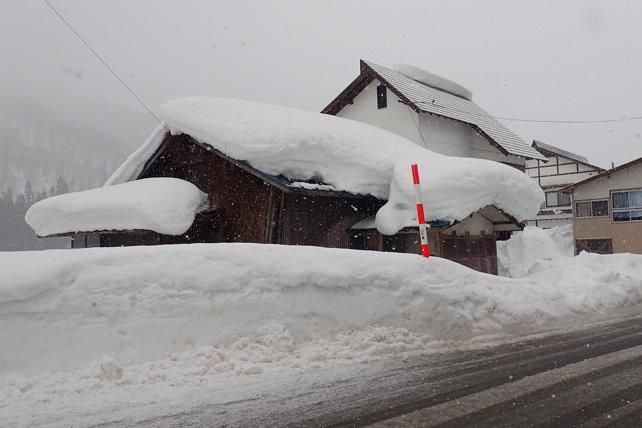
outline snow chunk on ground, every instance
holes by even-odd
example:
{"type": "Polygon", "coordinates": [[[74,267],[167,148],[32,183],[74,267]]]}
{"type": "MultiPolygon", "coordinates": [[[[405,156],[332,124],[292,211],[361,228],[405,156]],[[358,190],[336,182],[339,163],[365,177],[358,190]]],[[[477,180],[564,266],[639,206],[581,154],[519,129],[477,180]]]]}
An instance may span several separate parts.
{"type": "Polygon", "coordinates": [[[118,230],[149,230],[168,235],[179,235],[185,233],[192,224],[196,215],[207,207],[208,196],[191,183],[173,178],[150,178],[117,185],[55,196],[36,203],[26,213],[25,220],[34,230],[39,237],[65,233],[118,230]]]}
{"type": "MultiPolygon", "coordinates": [[[[489,205],[494,205],[521,221],[535,215],[544,199],[543,193],[533,180],[517,170],[501,163],[478,159],[451,157],[432,152],[390,132],[362,123],[332,116],[277,106],[232,99],[209,97],[192,97],[174,100],[164,104],[161,109],[167,126],[174,133],[185,133],[235,159],[245,161],[264,173],[285,176],[295,181],[308,181],[321,182],[338,191],[372,195],[389,201],[377,219],[377,227],[384,234],[395,234],[401,226],[416,221],[415,202],[410,167],[412,163],[419,163],[428,220],[462,220],[475,211],[489,205]]],[[[143,158],[137,155],[131,157],[107,183],[120,183],[135,179],[143,158]]],[[[153,144],[138,151],[147,153],[153,152],[153,144]]]]}
{"type": "Polygon", "coordinates": [[[468,89],[450,80],[429,72],[420,68],[407,64],[395,64],[394,69],[407,77],[425,85],[451,93],[452,94],[468,100],[472,100],[472,92],[468,89]]]}
{"type": "Polygon", "coordinates": [[[574,256],[574,245],[572,225],[566,225],[547,229],[542,229],[537,227],[527,226],[522,232],[514,232],[508,241],[497,241],[498,262],[499,274],[506,277],[521,278],[538,271],[546,270],[568,262],[568,258],[574,256]]]}

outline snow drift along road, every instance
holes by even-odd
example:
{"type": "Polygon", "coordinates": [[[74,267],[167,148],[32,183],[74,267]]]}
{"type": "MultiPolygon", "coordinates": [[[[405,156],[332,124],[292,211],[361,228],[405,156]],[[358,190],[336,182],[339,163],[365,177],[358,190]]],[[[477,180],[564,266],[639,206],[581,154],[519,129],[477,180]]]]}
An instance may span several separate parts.
{"type": "MultiPolygon", "coordinates": [[[[229,371],[255,370],[254,364],[288,364],[303,344],[328,342],[340,336],[342,356],[348,358],[421,349],[431,340],[467,339],[479,334],[516,330],[531,331],[551,320],[596,313],[615,314],[642,301],[642,256],[626,255],[601,256],[585,254],[569,259],[546,281],[501,278],[474,271],[440,258],[423,259],[416,255],[255,244],[193,244],[189,245],[0,253],[0,378],[44,371],[73,369],[85,366],[108,356],[128,366],[206,347],[208,356],[202,370],[229,371]]],[[[296,364],[334,358],[338,355],[330,345],[323,345],[307,360],[297,359],[296,364]]],[[[118,364],[107,363],[109,373],[118,373],[118,364]]]]}

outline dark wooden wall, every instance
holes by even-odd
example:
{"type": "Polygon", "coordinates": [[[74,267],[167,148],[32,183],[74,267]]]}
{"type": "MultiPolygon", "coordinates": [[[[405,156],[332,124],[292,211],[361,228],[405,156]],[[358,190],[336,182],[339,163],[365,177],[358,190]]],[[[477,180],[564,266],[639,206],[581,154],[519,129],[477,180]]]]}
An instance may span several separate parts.
{"type": "Polygon", "coordinates": [[[265,242],[269,196],[274,187],[225,159],[197,144],[187,135],[166,136],[163,152],[153,162],[140,178],[159,177],[172,177],[182,179],[192,183],[210,196],[210,204],[214,210],[197,218],[191,229],[182,237],[163,237],[163,243],[198,242],[265,242]]]}
{"type": "Polygon", "coordinates": [[[381,205],[380,201],[367,198],[358,198],[340,197],[292,194],[286,194],[285,199],[285,213],[281,230],[280,243],[292,245],[311,245],[335,248],[355,248],[354,237],[358,234],[350,230],[350,226],[367,217],[373,216],[381,205]]]}
{"type": "Polygon", "coordinates": [[[440,239],[442,247],[442,257],[456,262],[478,271],[494,274],[498,273],[496,242],[495,235],[468,235],[458,236],[451,234],[444,234],[440,239]]]}

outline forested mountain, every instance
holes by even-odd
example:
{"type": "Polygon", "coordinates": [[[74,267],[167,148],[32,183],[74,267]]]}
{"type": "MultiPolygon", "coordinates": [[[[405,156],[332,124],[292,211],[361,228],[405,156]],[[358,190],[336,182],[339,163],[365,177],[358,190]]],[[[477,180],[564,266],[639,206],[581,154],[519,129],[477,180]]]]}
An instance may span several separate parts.
{"type": "Polygon", "coordinates": [[[36,101],[24,98],[2,97],[0,101],[0,191],[10,188],[22,190],[28,179],[36,191],[48,188],[61,176],[74,191],[101,185],[122,159],[144,139],[145,133],[151,131],[148,122],[141,121],[140,113],[124,112],[114,108],[112,114],[92,114],[92,107],[88,105],[83,118],[69,119],[69,115],[48,110],[36,101]]]}
{"type": "Polygon", "coordinates": [[[148,118],[136,111],[129,111],[107,106],[87,106],[82,117],[76,118],[65,112],[63,105],[59,111],[50,111],[35,100],[22,97],[0,96],[0,250],[36,249],[54,245],[55,240],[36,240],[32,231],[24,222],[22,217],[27,208],[35,201],[50,195],[100,186],[124,158],[141,143],[153,127],[148,118]]]}

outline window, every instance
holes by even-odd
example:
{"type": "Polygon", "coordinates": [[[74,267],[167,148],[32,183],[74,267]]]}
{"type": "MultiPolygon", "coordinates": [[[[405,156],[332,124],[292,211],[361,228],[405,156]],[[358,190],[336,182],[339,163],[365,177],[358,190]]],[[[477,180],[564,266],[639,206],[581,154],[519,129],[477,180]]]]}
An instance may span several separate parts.
{"type": "Polygon", "coordinates": [[[565,192],[550,191],[552,192],[546,192],[546,206],[549,207],[566,206],[571,205],[570,194],[565,192]]]}
{"type": "Polygon", "coordinates": [[[575,203],[575,217],[579,218],[586,217],[605,217],[609,215],[608,200],[596,200],[594,201],[584,201],[575,203]]]}
{"type": "Polygon", "coordinates": [[[582,251],[601,254],[610,254],[613,252],[612,247],[612,239],[587,239],[585,240],[576,240],[576,254],[578,254],[582,251]]]}
{"type": "Polygon", "coordinates": [[[571,202],[570,193],[566,192],[558,192],[558,205],[561,206],[566,206],[571,205],[571,202]]]}
{"type": "Polygon", "coordinates": [[[381,84],[382,85],[377,86],[377,101],[378,109],[382,109],[387,107],[387,89],[385,85],[381,84]]]}
{"type": "Polygon", "coordinates": [[[627,191],[618,191],[611,194],[613,209],[613,221],[617,222],[642,221],[642,190],[629,190],[627,191]]]}

